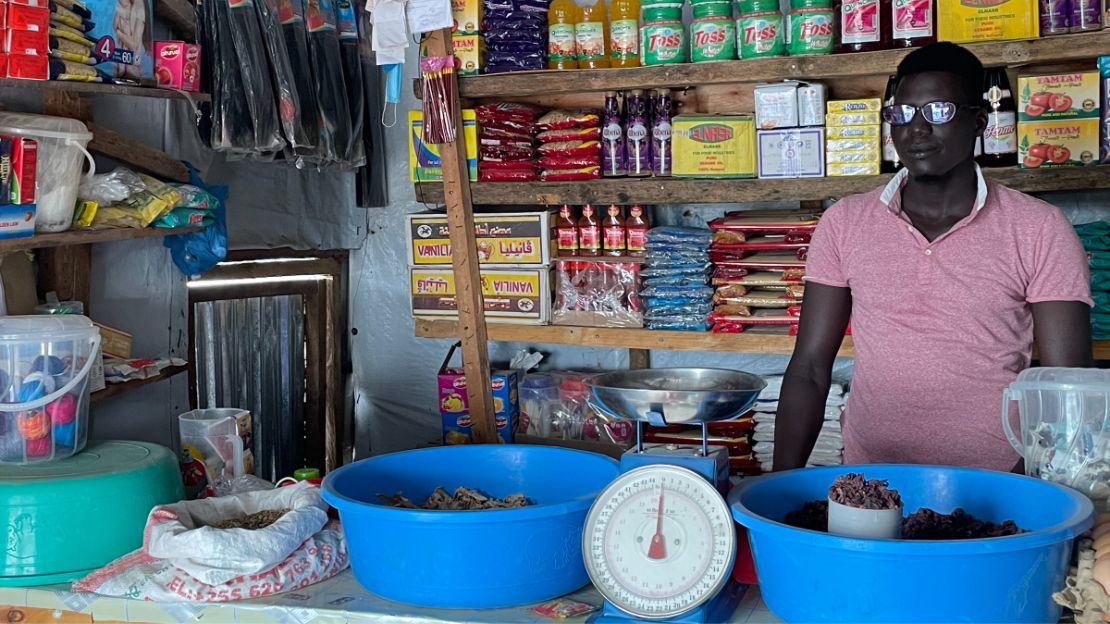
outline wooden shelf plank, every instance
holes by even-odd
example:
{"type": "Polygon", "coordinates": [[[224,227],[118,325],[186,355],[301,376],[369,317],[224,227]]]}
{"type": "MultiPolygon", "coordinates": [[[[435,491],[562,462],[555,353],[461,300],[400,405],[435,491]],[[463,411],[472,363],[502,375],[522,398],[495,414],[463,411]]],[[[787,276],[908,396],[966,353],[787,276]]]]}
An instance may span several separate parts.
{"type": "MultiPolygon", "coordinates": [[[[784,78],[832,80],[850,77],[892,74],[903,57],[912,50],[907,49],[865,53],[771,58],[597,70],[515,72],[459,78],[460,96],[473,99],[534,96],[579,92],[597,92],[634,89],[677,88],[780,80],[784,78]]],[[[1058,63],[1096,58],[1110,49],[1110,31],[1096,32],[1018,41],[1004,41],[967,45],[987,67],[1058,63]]]]}
{"type": "Polygon", "coordinates": [[[0,254],[23,250],[57,247],[71,245],[82,245],[143,238],[153,238],[202,231],[202,227],[168,228],[146,228],[142,229],[124,228],[89,230],[71,230],[66,232],[37,234],[31,237],[25,238],[0,240],[0,254]]]}
{"type": "MultiPolygon", "coordinates": [[[[141,97],[159,99],[185,99],[184,95],[172,90],[153,87],[145,87],[109,84],[60,81],[41,81],[6,78],[0,78],[0,88],[5,88],[47,91],[58,91],[90,95],[124,96],[129,97],[141,97]]],[[[205,102],[211,99],[210,94],[193,93],[189,96],[196,102],[205,102]]]]}
{"type": "MultiPolygon", "coordinates": [[[[585,182],[471,183],[473,202],[478,205],[519,205],[528,204],[553,206],[563,204],[678,204],[735,203],[815,200],[840,197],[872,190],[886,183],[892,176],[885,174],[877,176],[836,177],[784,180],[764,180],[756,179],[722,180],[682,178],[610,178],[585,182]]],[[[1099,166],[1032,170],[1015,168],[984,169],[987,178],[1014,189],[1025,192],[1043,192],[1069,190],[1089,190],[1110,188],[1110,165],[1099,166]]],[[[428,203],[443,203],[442,184],[432,182],[416,184],[416,200],[428,203]]]]}
{"type": "MultiPolygon", "coordinates": [[[[494,341],[568,345],[591,347],[719,352],[789,354],[793,352],[795,338],[781,333],[755,330],[739,334],[715,334],[707,332],[693,332],[635,329],[621,329],[556,326],[538,326],[486,323],[489,339],[494,341]]],[[[454,321],[415,319],[415,336],[425,338],[455,338],[456,326],[454,321]]],[[[1094,359],[1100,361],[1110,360],[1110,340],[1097,340],[1092,342],[1094,359]]],[[[838,354],[844,357],[851,357],[855,354],[852,337],[847,335],[838,354]]]]}
{"type": "MultiPolygon", "coordinates": [[[[573,345],[587,347],[627,348],[711,352],[737,352],[783,354],[792,354],[795,339],[785,334],[754,331],[738,334],[716,334],[705,332],[668,331],[660,330],[518,325],[501,323],[486,323],[489,339],[494,341],[573,345]]],[[[427,338],[452,338],[456,336],[456,323],[451,321],[415,319],[415,336],[427,338]]],[[[850,357],[853,353],[851,337],[846,337],[840,355],[850,357]]]]}
{"type": "Polygon", "coordinates": [[[189,366],[169,366],[156,376],[143,379],[114,384],[107,384],[106,389],[91,393],[90,400],[94,403],[123,394],[144,386],[165,380],[187,371],[189,366]]]}

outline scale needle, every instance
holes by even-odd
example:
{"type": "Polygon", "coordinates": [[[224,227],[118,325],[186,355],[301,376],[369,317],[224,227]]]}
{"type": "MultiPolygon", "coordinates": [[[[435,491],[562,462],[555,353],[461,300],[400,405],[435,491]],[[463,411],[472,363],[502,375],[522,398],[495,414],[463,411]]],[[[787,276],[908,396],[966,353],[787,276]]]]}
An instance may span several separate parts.
{"type": "Polygon", "coordinates": [[[664,511],[664,499],[663,488],[661,487],[658,501],[657,522],[656,530],[651,542],[648,553],[648,558],[655,560],[664,559],[666,556],[665,540],[662,531],[662,527],[664,511]]]}

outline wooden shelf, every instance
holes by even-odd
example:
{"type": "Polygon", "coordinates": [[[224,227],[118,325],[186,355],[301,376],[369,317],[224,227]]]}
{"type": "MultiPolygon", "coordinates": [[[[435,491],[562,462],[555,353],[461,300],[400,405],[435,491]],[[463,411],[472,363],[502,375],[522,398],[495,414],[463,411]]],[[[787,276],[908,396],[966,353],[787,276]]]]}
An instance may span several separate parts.
{"type": "MultiPolygon", "coordinates": [[[[840,197],[872,190],[886,183],[891,174],[875,176],[838,177],[780,180],[743,179],[723,180],[680,178],[612,178],[583,182],[490,182],[469,184],[474,205],[498,205],[625,204],[693,204],[815,200],[840,197]]],[[[1110,188],[1110,165],[1098,166],[1032,170],[1016,168],[983,169],[987,178],[1014,189],[1025,192],[1043,192],[1069,190],[1089,190],[1110,188]]],[[[427,203],[444,203],[442,183],[421,183],[416,185],[416,200],[427,203]]]]}
{"type": "Polygon", "coordinates": [[[184,234],[202,231],[203,227],[163,228],[125,228],[90,230],[73,230],[64,232],[39,234],[26,238],[0,240],[0,254],[14,251],[75,245],[82,245],[145,238],[157,238],[171,235],[184,234]]]}
{"type": "Polygon", "coordinates": [[[123,394],[144,386],[165,380],[187,371],[189,366],[172,366],[165,368],[162,372],[155,376],[143,379],[114,384],[108,384],[105,389],[91,393],[90,400],[94,403],[123,394]]]}
{"type": "MultiPolygon", "coordinates": [[[[892,74],[903,57],[912,50],[907,49],[865,53],[772,58],[667,65],[619,69],[515,72],[459,78],[460,96],[470,99],[543,96],[568,93],[615,91],[637,89],[697,87],[716,85],[780,80],[787,78],[829,81],[854,77],[892,74]]],[[[1092,59],[1104,54],[1110,47],[1110,30],[1027,40],[971,44],[967,46],[987,67],[1062,63],[1092,59]]]]}
{"type": "MultiPolygon", "coordinates": [[[[154,87],[141,87],[111,84],[58,81],[43,81],[6,78],[0,78],[0,88],[5,88],[47,91],[57,91],[88,95],[97,95],[139,97],[159,99],[187,99],[184,95],[176,91],[154,87]]],[[[212,100],[210,94],[193,93],[188,95],[196,102],[204,102],[212,100]]]]}
{"type": "MultiPolygon", "coordinates": [[[[693,332],[637,329],[595,328],[560,326],[539,326],[487,323],[486,327],[489,339],[494,341],[573,345],[587,347],[671,350],[710,352],[731,352],[792,354],[795,338],[785,334],[754,330],[739,334],[715,334],[707,332],[693,332]]],[[[415,319],[415,336],[427,338],[453,338],[458,335],[455,321],[446,321],[415,319]]],[[[852,356],[854,352],[851,337],[846,337],[839,354],[843,356],[852,356]]]]}

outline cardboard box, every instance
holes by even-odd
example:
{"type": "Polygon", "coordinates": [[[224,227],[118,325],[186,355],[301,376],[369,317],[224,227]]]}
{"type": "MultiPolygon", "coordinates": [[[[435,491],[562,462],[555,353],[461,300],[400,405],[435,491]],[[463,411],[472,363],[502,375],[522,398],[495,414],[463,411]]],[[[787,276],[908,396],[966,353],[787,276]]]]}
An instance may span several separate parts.
{"type": "Polygon", "coordinates": [[[824,84],[817,83],[807,84],[803,83],[799,86],[797,95],[798,101],[799,127],[824,126],[826,110],[827,90],[824,84]]]}
{"type": "Polygon", "coordinates": [[[133,338],[131,334],[109,327],[100,323],[94,322],[93,324],[100,329],[101,341],[101,350],[106,356],[127,359],[131,359],[133,338]]]}
{"type": "Polygon", "coordinates": [[[826,116],[826,126],[836,127],[841,126],[881,126],[881,122],[880,113],[876,111],[867,111],[865,112],[851,112],[829,113],[826,116]]]}
{"type": "Polygon", "coordinates": [[[865,99],[843,100],[832,100],[827,103],[827,113],[847,113],[870,112],[880,112],[882,107],[881,99],[877,98],[867,98],[865,99]]]}
{"type": "Polygon", "coordinates": [[[34,80],[47,80],[49,77],[49,59],[45,56],[33,56],[18,54],[7,54],[7,66],[8,64],[7,76],[11,78],[34,80]]]}
{"type": "Polygon", "coordinates": [[[188,92],[200,92],[200,46],[180,41],[159,41],[154,43],[155,55],[155,76],[159,87],[175,89],[188,92]]]}
{"type": "Polygon", "coordinates": [[[827,176],[832,177],[865,176],[879,175],[880,171],[880,162],[874,162],[872,163],[835,163],[827,164],[827,176]]]}
{"type": "Polygon", "coordinates": [[[874,148],[858,150],[834,151],[830,150],[826,152],[826,161],[828,164],[839,163],[881,163],[881,154],[878,144],[874,148]]]}
{"type": "Polygon", "coordinates": [[[798,90],[800,83],[793,81],[785,81],[781,83],[767,84],[760,84],[755,87],[754,96],[756,125],[759,130],[767,130],[779,128],[794,128],[799,126],[798,90]]]}
{"type": "Polygon", "coordinates": [[[5,0],[5,4],[42,8],[49,8],[49,0],[5,0]]]}
{"type": "Polygon", "coordinates": [[[824,148],[824,128],[803,128],[801,129],[761,130],[757,132],[758,177],[766,179],[783,178],[824,177],[825,171],[824,148]]]}
{"type": "Polygon", "coordinates": [[[96,68],[115,78],[154,80],[153,11],[152,0],[132,0],[128,2],[117,0],[85,0],[85,4],[94,17],[95,27],[87,33],[89,38],[97,42],[92,54],[102,61],[96,68]],[[117,24],[127,24],[127,29],[117,29],[117,24]],[[121,31],[129,34],[120,35],[121,31]]]}
{"type": "MultiPolygon", "coordinates": [[[[439,370],[437,378],[438,389],[437,394],[442,423],[443,440],[444,444],[471,443],[472,434],[466,376],[463,369],[450,367],[451,359],[460,345],[456,343],[449,351],[439,370]]],[[[491,391],[498,434],[504,444],[513,442],[513,434],[519,414],[519,400],[518,393],[519,373],[511,370],[492,370],[491,375],[491,391]]]]}
{"type": "Polygon", "coordinates": [[[451,5],[453,20],[453,29],[455,33],[466,34],[479,34],[482,17],[482,11],[483,3],[479,0],[451,0],[451,5]]]}
{"type": "Polygon", "coordinates": [[[47,56],[49,52],[49,34],[45,31],[16,30],[10,29],[0,30],[4,53],[40,56],[47,56]]]}
{"type": "Polygon", "coordinates": [[[23,205],[15,204],[0,205],[0,239],[26,238],[34,235],[36,216],[36,206],[32,204],[23,205]]]}
{"type": "Polygon", "coordinates": [[[1074,73],[1030,76],[1020,76],[1018,83],[1018,98],[1019,121],[1038,121],[1058,119],[1100,118],[1100,77],[1098,72],[1078,72],[1074,73]]]}
{"type": "MultiPolygon", "coordinates": [[[[551,294],[550,267],[505,267],[480,269],[486,318],[500,322],[543,325],[549,323],[551,312],[551,294]]],[[[457,318],[456,291],[452,267],[410,268],[411,309],[415,317],[448,318],[457,318]]]]}
{"type": "Polygon", "coordinates": [[[881,140],[881,125],[870,125],[868,126],[835,126],[826,128],[826,136],[828,141],[843,139],[872,139],[877,142],[881,140]]]}
{"type": "Polygon", "coordinates": [[[1039,9],[1037,0],[943,0],[936,3],[938,10],[938,23],[937,32],[939,40],[960,43],[1017,39],[1033,39],[1039,37],[1039,9]]]}
{"type": "Polygon", "coordinates": [[[672,153],[673,163],[672,174],[676,177],[716,178],[750,178],[756,175],[755,128],[754,117],[738,115],[683,114],[672,119],[672,153]]]}
{"type": "Polygon", "coordinates": [[[48,8],[12,4],[7,7],[6,25],[7,29],[47,33],[49,29],[50,12],[48,8]]]}
{"type": "Polygon", "coordinates": [[[13,137],[12,156],[11,162],[10,195],[9,200],[14,204],[34,204],[36,199],[36,186],[38,151],[38,143],[34,139],[18,137],[13,137]]]}
{"type": "Polygon", "coordinates": [[[1022,168],[1033,168],[1096,165],[1099,159],[1099,132],[1101,123],[1099,119],[1072,119],[1068,120],[1042,121],[1034,122],[1019,121],[1017,130],[1018,134],[1019,163],[1022,168]]]}
{"type": "MultiPolygon", "coordinates": [[[[481,35],[475,34],[469,34],[455,33],[452,38],[453,53],[456,58],[456,65],[459,75],[464,76],[478,75],[484,64],[485,48],[481,35]]],[[[428,56],[426,39],[420,43],[420,57],[428,56]]]]}
{"type": "Polygon", "coordinates": [[[826,150],[830,152],[857,151],[873,151],[877,156],[881,154],[880,147],[880,138],[867,137],[867,138],[830,139],[826,141],[826,150]]]}
{"type": "MultiPolygon", "coordinates": [[[[520,213],[474,214],[476,242],[480,264],[527,265],[546,265],[550,263],[553,252],[552,232],[554,212],[528,212],[520,213]]],[[[447,216],[441,213],[419,213],[406,216],[407,225],[406,230],[410,266],[446,265],[452,261],[447,216]]]]}
{"type": "MultiPolygon", "coordinates": [[[[439,145],[427,144],[423,141],[423,116],[421,110],[409,111],[409,131],[408,135],[410,181],[417,182],[442,181],[442,174],[439,145]]],[[[462,113],[463,119],[463,136],[465,141],[469,176],[470,181],[477,181],[477,166],[478,146],[476,112],[472,109],[464,109],[462,113]]]]}

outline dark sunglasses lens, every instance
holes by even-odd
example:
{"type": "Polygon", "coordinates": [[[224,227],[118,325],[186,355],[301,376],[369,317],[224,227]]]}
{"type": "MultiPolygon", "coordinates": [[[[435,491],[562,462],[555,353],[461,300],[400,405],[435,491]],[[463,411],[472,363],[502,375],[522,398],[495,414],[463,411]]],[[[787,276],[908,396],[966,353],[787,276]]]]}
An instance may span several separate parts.
{"type": "Polygon", "coordinates": [[[957,105],[950,102],[932,102],[922,107],[922,113],[927,122],[934,124],[942,124],[950,122],[955,116],[957,109],[957,105]]]}
{"type": "Polygon", "coordinates": [[[885,122],[893,126],[898,126],[905,125],[911,122],[916,111],[914,107],[907,105],[887,105],[882,110],[882,117],[885,122]]]}

